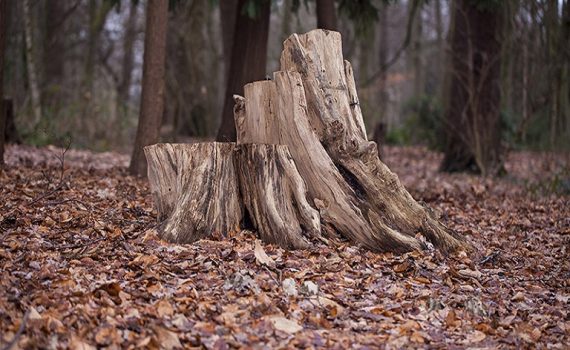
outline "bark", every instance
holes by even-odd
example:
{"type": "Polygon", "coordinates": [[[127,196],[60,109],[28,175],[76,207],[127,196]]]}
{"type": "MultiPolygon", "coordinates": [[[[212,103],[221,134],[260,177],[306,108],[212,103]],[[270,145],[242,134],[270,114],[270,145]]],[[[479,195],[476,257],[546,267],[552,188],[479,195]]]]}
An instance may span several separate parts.
{"type": "Polygon", "coordinates": [[[146,176],[147,164],[143,152],[143,147],[157,142],[159,138],[159,133],[164,106],[166,38],[168,14],[168,0],[149,0],[147,5],[145,42],[140,114],[134,148],[129,170],[134,175],[146,176]]]}
{"type": "Polygon", "coordinates": [[[337,22],[337,18],[334,0],[316,0],[317,24],[317,28],[321,29],[337,31],[338,29],[337,22]]]}
{"type": "Polygon", "coordinates": [[[490,10],[479,9],[476,4],[468,0],[457,0],[452,3],[454,15],[451,37],[450,78],[445,116],[446,136],[445,153],[441,169],[448,172],[463,171],[473,171],[488,175],[498,174],[502,167],[501,151],[500,106],[501,97],[500,92],[501,41],[500,36],[502,11],[500,7],[490,10]]]}
{"type": "Polygon", "coordinates": [[[33,30],[31,9],[30,4],[30,0],[24,0],[22,1],[24,16],[24,25],[26,48],[26,58],[28,82],[29,86],[32,110],[34,119],[32,124],[36,125],[40,122],[42,115],[42,108],[41,104],[36,65],[34,57],[34,47],[33,30]]]}
{"type": "Polygon", "coordinates": [[[64,26],[65,6],[65,2],[61,1],[48,1],[45,3],[46,9],[46,31],[44,44],[43,69],[44,74],[43,79],[43,84],[44,88],[42,97],[44,106],[50,107],[52,109],[58,110],[63,101],[62,90],[62,85],[64,77],[64,72],[65,36],[62,30],[64,26]]]}
{"type": "Polygon", "coordinates": [[[233,43],[241,43],[232,47],[232,56],[225,95],[224,106],[222,113],[221,122],[216,139],[219,141],[235,141],[236,137],[235,125],[233,115],[233,94],[239,94],[243,95],[243,86],[250,82],[264,79],[266,71],[267,49],[267,45],[269,29],[270,5],[270,1],[262,1],[259,5],[259,10],[256,18],[250,18],[245,14],[241,10],[248,0],[240,0],[238,4],[238,9],[236,13],[236,19],[233,43]]]}
{"type": "Polygon", "coordinates": [[[238,128],[238,143],[264,142],[268,140],[288,146],[302,177],[306,183],[312,204],[319,209],[325,228],[323,234],[332,238],[337,233],[372,250],[406,251],[421,248],[423,244],[413,236],[420,231],[437,246],[445,250],[451,250],[463,245],[462,241],[434,219],[430,212],[417,203],[403,187],[396,176],[377,157],[376,144],[367,140],[362,115],[359,108],[352,69],[349,63],[342,60],[340,33],[318,30],[302,35],[294,35],[284,42],[285,47],[281,60],[281,72],[274,73],[274,81],[256,82],[245,89],[245,101],[242,113],[236,113],[236,124],[238,128]],[[266,91],[256,94],[251,91],[266,91]]]}
{"type": "Polygon", "coordinates": [[[8,27],[7,22],[9,17],[8,12],[9,7],[8,4],[8,0],[0,0],[0,169],[4,164],[4,154],[5,136],[6,118],[5,105],[3,96],[4,92],[3,84],[4,80],[4,70],[5,48],[7,29],[8,27]]]}
{"type": "Polygon", "coordinates": [[[169,241],[179,243],[189,243],[212,234],[226,234],[238,231],[243,215],[243,208],[239,199],[238,181],[233,163],[235,144],[229,143],[206,143],[202,144],[159,144],[148,146],[144,149],[149,166],[148,177],[160,225],[159,230],[161,237],[169,241]]]}
{"type": "Polygon", "coordinates": [[[310,206],[306,198],[306,187],[288,150],[287,146],[279,145],[251,144],[239,145],[235,159],[236,169],[239,176],[240,190],[245,207],[253,224],[262,240],[273,243],[285,248],[305,248],[310,245],[304,236],[320,237],[320,217],[318,211],[310,206]]]}
{"type": "Polygon", "coordinates": [[[280,145],[220,143],[211,142],[198,144],[158,144],[145,147],[145,153],[149,163],[149,180],[160,223],[159,230],[161,237],[171,242],[188,243],[212,235],[226,235],[236,231],[250,222],[265,242],[278,244],[284,248],[305,248],[310,245],[305,237],[320,237],[320,214],[307,203],[305,185],[286,146],[280,145]]]}

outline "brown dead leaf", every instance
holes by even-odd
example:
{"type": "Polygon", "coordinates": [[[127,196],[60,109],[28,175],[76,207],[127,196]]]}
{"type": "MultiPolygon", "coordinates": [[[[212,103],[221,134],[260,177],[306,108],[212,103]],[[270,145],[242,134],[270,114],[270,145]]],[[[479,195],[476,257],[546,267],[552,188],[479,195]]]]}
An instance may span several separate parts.
{"type": "Polygon", "coordinates": [[[256,260],[259,264],[268,266],[269,267],[273,267],[275,266],[275,262],[272,258],[268,256],[264,250],[260,240],[256,240],[255,243],[254,253],[256,260]]]}
{"type": "Polygon", "coordinates": [[[162,318],[165,317],[170,317],[174,314],[174,310],[172,306],[168,300],[163,299],[163,300],[158,301],[155,305],[158,316],[162,318]]]}
{"type": "Polygon", "coordinates": [[[96,350],[95,346],[92,345],[84,341],[75,335],[73,335],[69,343],[69,347],[70,349],[79,350],[96,350]]]}
{"type": "Polygon", "coordinates": [[[277,315],[266,317],[271,323],[275,329],[289,334],[293,334],[304,329],[296,322],[288,319],[284,317],[277,315]]]}
{"type": "Polygon", "coordinates": [[[156,326],[153,328],[155,335],[152,339],[159,348],[166,350],[178,349],[182,348],[182,344],[180,342],[179,337],[176,333],[169,330],[161,326],[156,326]]]}

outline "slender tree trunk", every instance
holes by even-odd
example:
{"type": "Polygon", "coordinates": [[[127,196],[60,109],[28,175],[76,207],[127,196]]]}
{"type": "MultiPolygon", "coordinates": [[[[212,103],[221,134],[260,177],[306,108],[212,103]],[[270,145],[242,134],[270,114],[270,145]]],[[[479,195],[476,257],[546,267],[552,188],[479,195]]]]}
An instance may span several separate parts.
{"type": "Polygon", "coordinates": [[[125,25],[125,32],[123,40],[123,55],[121,69],[121,78],[118,90],[119,106],[123,106],[128,107],[129,96],[129,92],[131,84],[132,74],[134,63],[134,45],[136,37],[137,7],[136,2],[131,2],[129,10],[128,18],[125,25]]]}
{"type": "Polygon", "coordinates": [[[233,42],[241,44],[232,46],[232,57],[225,96],[224,107],[222,113],[221,122],[216,139],[219,141],[236,141],[236,133],[235,124],[233,116],[233,105],[234,107],[233,95],[238,94],[243,95],[243,86],[253,81],[264,79],[266,72],[267,49],[269,29],[270,7],[270,1],[266,0],[259,4],[260,7],[256,18],[250,18],[241,11],[247,0],[239,0],[238,7],[236,13],[236,18],[233,42]]]}
{"type": "Polygon", "coordinates": [[[0,0],[0,169],[4,164],[4,151],[5,139],[6,116],[7,114],[5,110],[3,94],[4,94],[3,84],[4,78],[4,66],[5,46],[7,30],[7,21],[9,17],[7,12],[9,8],[8,4],[8,0],[0,0]]]}
{"type": "Polygon", "coordinates": [[[444,66],[445,53],[444,30],[442,15],[441,0],[434,0],[435,8],[435,21],[437,53],[436,54],[436,62],[437,68],[436,70],[438,79],[437,80],[437,92],[436,92],[438,100],[442,100],[443,88],[444,82],[443,84],[444,66]]]}
{"type": "Polygon", "coordinates": [[[36,125],[40,122],[42,114],[42,109],[40,97],[40,89],[39,91],[37,72],[34,57],[34,49],[33,34],[32,17],[30,5],[30,0],[22,0],[24,16],[24,26],[26,46],[26,56],[28,80],[30,90],[31,104],[34,117],[34,125],[36,125]]]}
{"type": "Polygon", "coordinates": [[[422,41],[423,23],[422,14],[422,10],[421,6],[417,11],[416,18],[414,18],[413,33],[413,55],[412,62],[413,60],[414,82],[414,94],[415,98],[421,97],[424,93],[424,76],[422,60],[422,41]]]}
{"type": "Polygon", "coordinates": [[[336,10],[335,7],[334,0],[316,0],[317,24],[317,28],[329,30],[338,31],[336,10]]]}
{"type": "Polygon", "coordinates": [[[441,168],[445,171],[476,171],[488,176],[498,173],[502,167],[501,153],[500,108],[500,92],[501,42],[500,38],[502,14],[501,2],[491,9],[481,9],[469,0],[457,0],[453,2],[454,10],[453,31],[451,37],[451,79],[446,111],[446,138],[445,154],[441,168]]]}
{"type": "Polygon", "coordinates": [[[228,78],[228,73],[230,68],[234,33],[235,28],[235,24],[238,13],[238,0],[225,0],[220,2],[220,15],[222,31],[222,39],[224,59],[225,71],[225,82],[228,78]]]}
{"type": "MultiPolygon", "coordinates": [[[[388,59],[389,47],[388,34],[388,5],[382,5],[379,16],[380,27],[379,32],[379,67],[385,67],[388,59]]],[[[381,113],[381,118],[380,122],[388,125],[387,109],[388,107],[388,97],[387,80],[386,78],[387,72],[383,72],[379,78],[380,92],[379,101],[379,105],[381,113]]]]}
{"type": "Polygon", "coordinates": [[[43,69],[44,67],[43,84],[42,104],[55,112],[61,107],[60,105],[63,101],[62,90],[62,85],[64,77],[64,70],[65,36],[63,30],[64,24],[65,2],[61,1],[48,1],[45,3],[46,9],[46,13],[45,17],[46,21],[46,31],[44,44],[43,69]]]}
{"type": "Polygon", "coordinates": [[[129,171],[135,175],[146,176],[147,163],[143,151],[143,147],[158,142],[162,116],[164,107],[165,83],[165,65],[168,12],[168,0],[148,0],[147,6],[144,57],[140,114],[134,148],[129,171]]]}

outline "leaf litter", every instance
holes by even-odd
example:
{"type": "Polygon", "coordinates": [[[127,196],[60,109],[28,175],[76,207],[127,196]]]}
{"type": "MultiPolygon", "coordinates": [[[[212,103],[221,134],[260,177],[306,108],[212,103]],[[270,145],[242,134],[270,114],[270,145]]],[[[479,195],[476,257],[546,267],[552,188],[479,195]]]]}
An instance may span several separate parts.
{"type": "Polygon", "coordinates": [[[309,250],[289,251],[259,242],[251,231],[185,245],[172,245],[158,239],[155,214],[147,182],[125,174],[126,157],[113,153],[99,154],[71,149],[63,164],[53,156],[59,149],[10,146],[7,151],[8,168],[0,176],[0,348],[137,348],[164,349],[193,348],[222,349],[242,347],[265,348],[291,347],[312,348],[533,348],[566,349],[570,341],[569,301],[570,295],[570,197],[566,194],[537,192],[544,175],[568,169],[568,159],[529,153],[512,153],[507,160],[508,177],[490,180],[463,174],[439,174],[436,169],[441,156],[418,147],[386,149],[386,163],[395,171],[416,199],[426,202],[449,227],[468,237],[477,249],[472,253],[460,252],[447,257],[436,251],[413,252],[402,255],[373,253],[343,242],[329,247],[318,244],[309,250]]]}

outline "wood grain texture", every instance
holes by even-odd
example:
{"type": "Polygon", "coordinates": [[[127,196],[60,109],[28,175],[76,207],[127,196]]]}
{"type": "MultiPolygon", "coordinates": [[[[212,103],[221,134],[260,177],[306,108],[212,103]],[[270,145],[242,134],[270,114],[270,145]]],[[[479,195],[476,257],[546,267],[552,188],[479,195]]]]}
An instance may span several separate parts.
{"type": "Polygon", "coordinates": [[[238,145],[236,153],[236,168],[239,175],[241,193],[244,205],[261,239],[270,243],[275,243],[285,248],[305,248],[309,245],[304,236],[320,237],[320,214],[308,204],[306,197],[306,188],[286,145],[248,144],[238,145]]]}
{"type": "Polygon", "coordinates": [[[302,35],[294,34],[285,41],[281,61],[281,70],[299,72],[307,99],[308,120],[317,133],[320,141],[335,165],[356,194],[351,199],[359,208],[370,224],[376,228],[387,228],[413,238],[419,231],[437,247],[446,251],[465,246],[465,241],[434,218],[430,211],[415,201],[393,172],[378,158],[376,144],[367,140],[363,120],[356,93],[354,78],[350,64],[343,59],[340,33],[329,31],[315,30],[302,35]]]}
{"type": "Polygon", "coordinates": [[[161,223],[159,231],[162,238],[170,242],[188,243],[215,233],[224,234],[237,231],[243,216],[242,202],[239,193],[239,186],[233,160],[236,143],[209,143],[185,144],[157,144],[143,148],[148,162],[148,176],[155,205],[158,212],[158,218],[161,223]]]}

